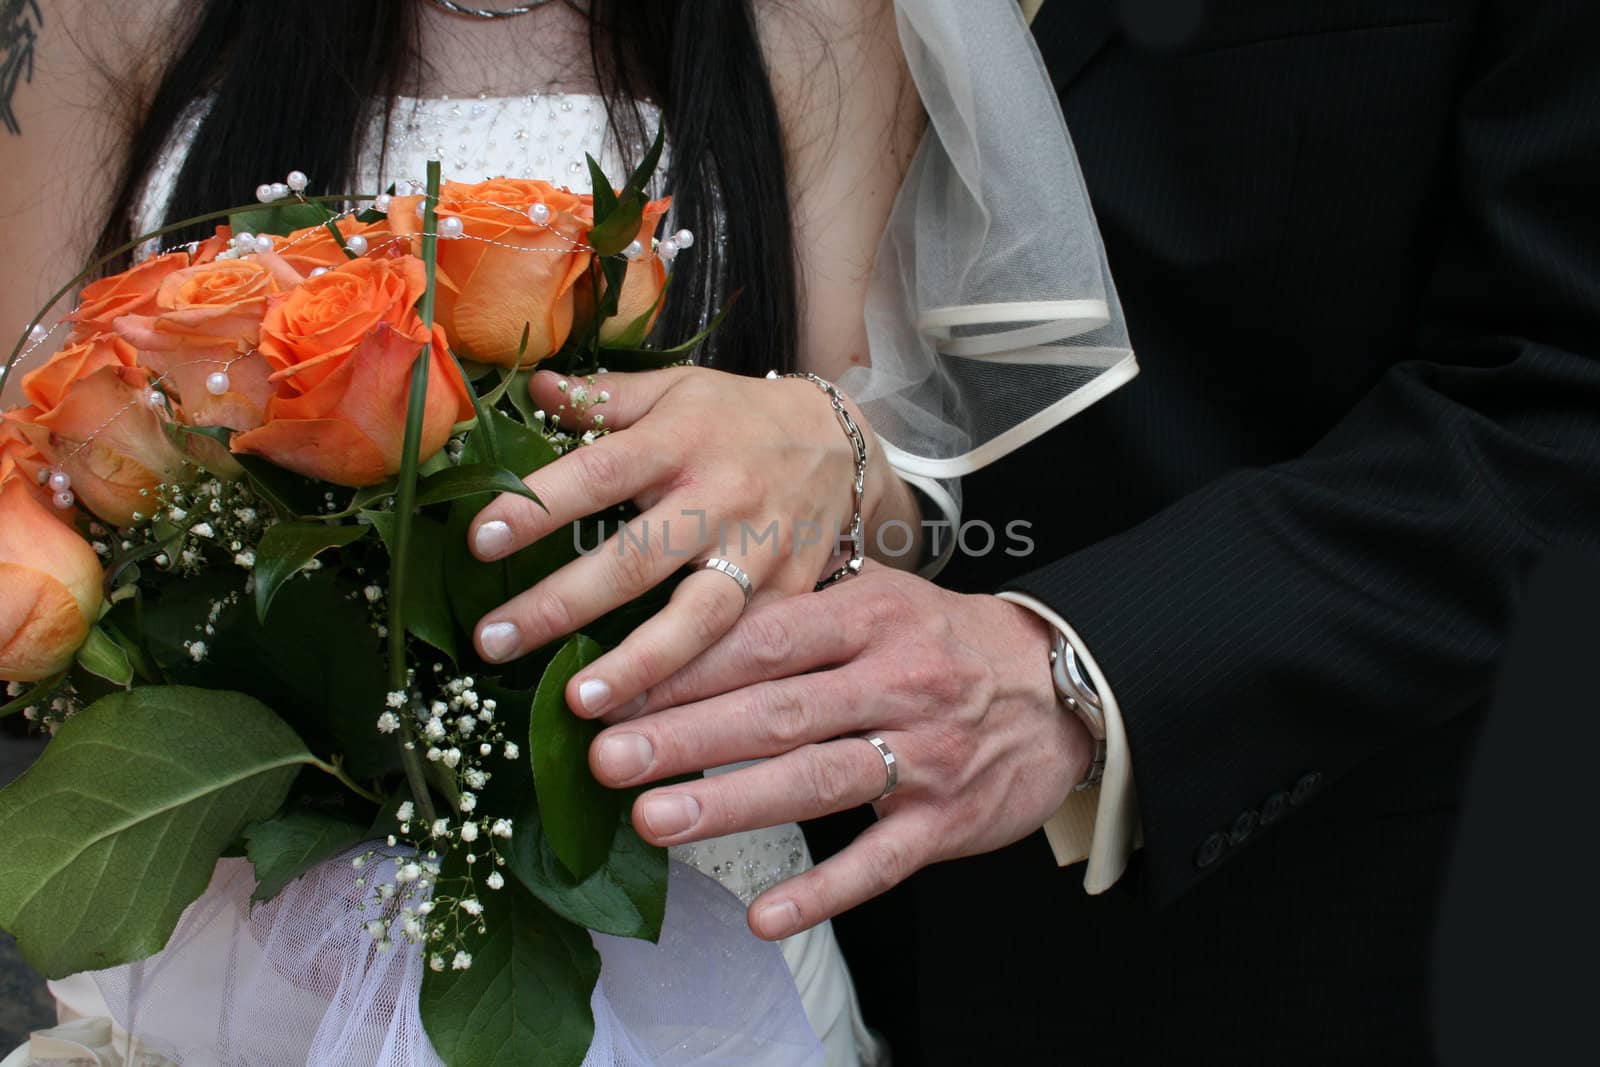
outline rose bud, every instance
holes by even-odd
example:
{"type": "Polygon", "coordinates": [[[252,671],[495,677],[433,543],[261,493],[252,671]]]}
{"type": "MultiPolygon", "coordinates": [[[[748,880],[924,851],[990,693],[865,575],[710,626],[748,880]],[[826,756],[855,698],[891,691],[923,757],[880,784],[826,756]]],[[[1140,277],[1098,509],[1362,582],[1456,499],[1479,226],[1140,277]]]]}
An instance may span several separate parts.
{"type": "Polygon", "coordinates": [[[170,437],[161,412],[149,402],[150,375],[136,363],[136,351],[124,339],[102,334],[86,342],[69,346],[23,379],[23,391],[32,409],[13,413],[22,431],[52,466],[68,475],[77,501],[103,521],[114,526],[131,526],[151,515],[159,485],[178,483],[186,473],[185,458],[170,437]]]}
{"type": "MultiPolygon", "coordinates": [[[[412,372],[418,353],[431,337],[412,307],[426,282],[422,262],[406,258],[355,260],[305,283],[269,313],[263,326],[261,350],[275,369],[272,379],[276,389],[262,427],[232,438],[234,452],[255,455],[308,477],[355,488],[377,484],[400,470],[412,372]]],[[[437,325],[433,331],[419,463],[441,450],[454,425],[474,417],[468,387],[448,354],[444,333],[437,325]]]]}
{"type": "MultiPolygon", "coordinates": [[[[613,343],[637,320],[647,314],[651,315],[645,334],[659,316],[658,302],[667,280],[667,266],[652,250],[653,237],[660,222],[670,207],[671,198],[648,202],[643,210],[640,228],[636,236],[641,252],[628,263],[616,314],[603,324],[600,331],[601,344],[613,343]]],[[[580,334],[591,326],[595,312],[594,288],[586,281],[574,286],[575,310],[574,331],[580,334]]],[[[602,297],[606,291],[603,279],[599,286],[602,297]]]]}
{"type": "MultiPolygon", "coordinates": [[[[573,322],[574,287],[584,276],[592,257],[586,246],[585,198],[542,181],[499,179],[476,184],[444,183],[437,208],[441,235],[454,225],[461,228],[459,237],[442,236],[437,245],[436,318],[455,343],[458,356],[507,367],[518,365],[519,344],[526,329],[529,338],[520,366],[529,367],[557,352],[568,338],[573,322]]],[[[389,208],[390,225],[396,233],[413,235],[412,252],[421,253],[421,219],[416,209],[422,197],[394,197],[389,208]]]]}
{"type": "Polygon", "coordinates": [[[34,497],[19,474],[0,482],[0,681],[32,682],[47,678],[68,667],[98,616],[102,598],[102,570],[94,551],[77,532],[63,523],[34,497]]]}

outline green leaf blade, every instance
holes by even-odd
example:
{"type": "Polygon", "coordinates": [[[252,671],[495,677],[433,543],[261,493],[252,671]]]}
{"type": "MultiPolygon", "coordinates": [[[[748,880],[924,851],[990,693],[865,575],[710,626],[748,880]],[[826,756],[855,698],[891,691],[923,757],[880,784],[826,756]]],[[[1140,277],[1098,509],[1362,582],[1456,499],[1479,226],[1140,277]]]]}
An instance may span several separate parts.
{"type": "Polygon", "coordinates": [[[669,866],[667,849],[646,844],[634,830],[625,808],[619,818],[606,862],[581,881],[573,876],[556,856],[543,830],[538,806],[526,796],[514,822],[515,834],[507,853],[508,869],[544,904],[569,921],[598,932],[654,942],[659,939],[666,907],[669,866]]]}
{"type": "Polygon", "coordinates": [[[128,686],[133,677],[133,666],[127,651],[110,636],[100,625],[90,628],[89,636],[77,654],[77,663],[83,669],[118,686],[128,686]]]}
{"type": "Polygon", "coordinates": [[[366,535],[365,527],[357,525],[330,525],[319,522],[287,522],[275,525],[266,532],[257,550],[254,569],[255,581],[255,601],[258,619],[266,620],[272,602],[283,585],[326,549],[348,546],[366,535]]]}
{"type": "Polygon", "coordinates": [[[508,493],[526,498],[543,507],[538,497],[510,470],[487,463],[473,463],[441,470],[420,482],[418,486],[416,504],[422,506],[448,502],[485,493],[508,493]]]}
{"type": "MultiPolygon", "coordinates": [[[[395,596],[397,588],[405,599],[402,605],[404,624],[409,632],[445,654],[455,663],[458,659],[456,631],[450,609],[450,596],[446,585],[445,562],[448,549],[448,530],[443,523],[423,515],[414,515],[409,525],[408,579],[403,585],[391,574],[390,596],[395,596]]],[[[394,512],[362,512],[378,531],[394,560],[400,535],[401,521],[394,512]]]]}
{"type": "Polygon", "coordinates": [[[463,938],[473,963],[467,970],[424,971],[419,1005],[424,1026],[435,1051],[448,1067],[579,1067],[593,1042],[594,1022],[590,1001],[600,970],[600,958],[587,932],[553,914],[513,879],[500,890],[483,894],[485,934],[471,928],[463,938]]]}
{"type": "Polygon", "coordinates": [[[363,827],[343,819],[310,810],[289,812],[253,825],[245,831],[246,854],[255,869],[258,885],[252,896],[253,901],[271,900],[289,884],[320,864],[360,843],[366,835],[363,827]]]}
{"type": "Polygon", "coordinates": [[[5,863],[0,865],[0,926],[13,933],[30,964],[51,979],[143,959],[164,948],[184,908],[207,887],[216,860],[244,827],[273,815],[282,803],[299,767],[313,759],[293,731],[265,706],[243,694],[178,687],[146,687],[105,697],[65,723],[36,764],[0,793],[0,835],[5,841],[5,863]]]}
{"type": "Polygon", "coordinates": [[[578,881],[588,878],[609,856],[624,796],[597,783],[588,768],[588,748],[604,723],[580,719],[569,710],[564,694],[567,683],[583,668],[598,659],[604,649],[581,633],[570,639],[552,659],[535,692],[530,722],[529,743],[534,782],[546,837],[563,865],[578,881]]]}

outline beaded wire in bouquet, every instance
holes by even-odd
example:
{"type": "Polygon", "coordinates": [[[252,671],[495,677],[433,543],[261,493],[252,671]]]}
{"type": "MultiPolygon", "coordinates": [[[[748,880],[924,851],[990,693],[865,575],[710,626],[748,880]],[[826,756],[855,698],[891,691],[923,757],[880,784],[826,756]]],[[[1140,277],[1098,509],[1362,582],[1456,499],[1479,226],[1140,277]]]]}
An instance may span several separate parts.
{"type": "MultiPolygon", "coordinates": [[[[424,953],[420,1014],[437,1054],[448,1064],[580,1063],[594,1028],[589,1003],[600,965],[587,931],[654,940],[660,933],[667,883],[666,853],[639,840],[627,817],[632,796],[597,785],[584,757],[596,726],[568,714],[562,694],[568,679],[663,603],[667,588],[509,666],[479,661],[469,637],[478,617],[576,557],[581,530],[563,530],[503,561],[482,564],[466,551],[469,520],[499,492],[532,497],[524,477],[605,431],[603,374],[682,362],[715,326],[673,348],[648,344],[674,258],[694,242],[688,231],[655,239],[669,203],[645,197],[661,153],[660,137],[619,192],[591,158],[592,196],[533,181],[442,182],[437,163],[406,193],[308,198],[303,173],[259,187],[257,204],[177,223],[118,250],[226,216],[211,239],[148,257],[83,289],[78,306],[51,329],[42,311],[10,355],[22,399],[0,418],[0,716],[19,712],[54,736],[36,765],[0,793],[0,921],[35,967],[51,978],[143,959],[162,948],[224,854],[248,857],[263,901],[332,857],[353,853],[374,950],[424,953]],[[534,410],[526,384],[536,366],[571,376],[560,410],[534,410]]],[[[98,264],[62,288],[57,302],[92,275],[98,264]]]]}

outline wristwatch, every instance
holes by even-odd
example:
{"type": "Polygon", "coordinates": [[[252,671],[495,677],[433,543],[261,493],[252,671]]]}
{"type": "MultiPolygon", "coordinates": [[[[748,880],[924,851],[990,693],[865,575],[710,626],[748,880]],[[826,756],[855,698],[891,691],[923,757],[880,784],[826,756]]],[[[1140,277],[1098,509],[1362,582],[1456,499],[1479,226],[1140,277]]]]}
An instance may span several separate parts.
{"type": "Polygon", "coordinates": [[[1064,635],[1057,630],[1050,656],[1053,681],[1059,698],[1084,723],[1095,743],[1094,759],[1087,775],[1074,791],[1081,791],[1099,785],[1104,773],[1106,751],[1104,706],[1092,682],[1084,671],[1075,651],[1064,635]]]}

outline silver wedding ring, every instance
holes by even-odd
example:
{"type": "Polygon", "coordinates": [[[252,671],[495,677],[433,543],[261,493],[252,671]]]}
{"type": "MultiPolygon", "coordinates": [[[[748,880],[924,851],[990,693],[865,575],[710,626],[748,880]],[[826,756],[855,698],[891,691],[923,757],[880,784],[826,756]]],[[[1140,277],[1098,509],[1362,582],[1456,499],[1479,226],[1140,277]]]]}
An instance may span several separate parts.
{"type": "Polygon", "coordinates": [[[885,786],[874,802],[881,801],[889,797],[895,790],[898,783],[898,773],[896,756],[880,736],[863,737],[877,750],[884,763],[885,777],[885,786]]]}
{"type": "Polygon", "coordinates": [[[747,572],[729,560],[718,557],[707,558],[701,565],[702,568],[714,570],[726,575],[736,581],[742,591],[746,606],[753,594],[753,583],[747,572]]]}

